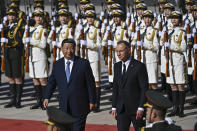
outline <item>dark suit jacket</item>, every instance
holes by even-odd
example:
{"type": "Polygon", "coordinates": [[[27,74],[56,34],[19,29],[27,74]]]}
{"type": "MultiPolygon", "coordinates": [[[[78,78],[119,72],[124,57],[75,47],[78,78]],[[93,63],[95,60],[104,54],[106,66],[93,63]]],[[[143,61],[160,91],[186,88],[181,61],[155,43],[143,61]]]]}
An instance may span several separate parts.
{"type": "Polygon", "coordinates": [[[143,107],[143,105],[145,102],[145,93],[148,88],[149,84],[148,83],[148,77],[146,68],[144,64],[132,58],[129,64],[124,81],[121,80],[122,74],[122,62],[115,63],[114,67],[114,71],[113,90],[112,107],[115,108],[116,108],[118,114],[119,113],[122,111],[124,105],[126,112],[131,115],[136,115],[136,110],[137,112],[138,107],[143,107]]]}
{"type": "Polygon", "coordinates": [[[76,116],[88,114],[90,112],[89,107],[89,103],[95,104],[95,102],[96,90],[94,77],[91,69],[89,61],[76,56],[75,55],[73,65],[70,77],[70,79],[69,83],[67,83],[65,69],[65,60],[66,59],[62,58],[54,63],[52,73],[50,77],[49,78],[45,93],[45,99],[50,99],[51,96],[56,86],[58,86],[59,98],[59,105],[61,110],[67,112],[68,112],[69,109],[71,113],[76,116]]]}

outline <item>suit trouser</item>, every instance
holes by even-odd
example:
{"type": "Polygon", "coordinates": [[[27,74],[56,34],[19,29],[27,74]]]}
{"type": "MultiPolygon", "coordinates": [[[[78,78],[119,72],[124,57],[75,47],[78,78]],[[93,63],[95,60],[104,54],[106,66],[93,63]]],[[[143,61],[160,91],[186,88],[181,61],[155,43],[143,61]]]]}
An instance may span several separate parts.
{"type": "Polygon", "coordinates": [[[86,114],[78,116],[72,115],[71,110],[68,106],[67,111],[67,113],[73,116],[75,120],[75,122],[70,126],[70,130],[73,131],[85,131],[85,128],[87,116],[89,114],[86,114]]]}
{"type": "Polygon", "coordinates": [[[130,125],[132,121],[133,126],[135,130],[136,131],[140,131],[140,128],[145,125],[145,124],[146,123],[141,120],[137,121],[139,120],[136,120],[136,115],[130,115],[123,109],[123,110],[121,113],[117,113],[117,121],[118,131],[129,131],[130,125]]]}

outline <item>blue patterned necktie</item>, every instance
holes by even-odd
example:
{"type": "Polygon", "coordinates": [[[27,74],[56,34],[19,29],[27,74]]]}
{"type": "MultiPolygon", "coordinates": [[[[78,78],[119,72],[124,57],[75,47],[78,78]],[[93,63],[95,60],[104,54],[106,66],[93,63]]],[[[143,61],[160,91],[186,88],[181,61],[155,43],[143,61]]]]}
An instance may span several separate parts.
{"type": "Polygon", "coordinates": [[[67,83],[69,83],[70,75],[70,63],[72,62],[68,61],[65,63],[67,64],[66,71],[67,83]]]}

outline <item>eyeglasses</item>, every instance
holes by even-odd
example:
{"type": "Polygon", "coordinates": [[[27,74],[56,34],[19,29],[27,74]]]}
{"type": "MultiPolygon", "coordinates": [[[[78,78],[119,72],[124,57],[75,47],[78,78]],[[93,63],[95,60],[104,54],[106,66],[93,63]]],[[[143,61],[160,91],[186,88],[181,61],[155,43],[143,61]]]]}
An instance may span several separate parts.
{"type": "Polygon", "coordinates": [[[125,48],[121,50],[116,50],[117,53],[122,53],[127,49],[129,48],[125,48]]]}

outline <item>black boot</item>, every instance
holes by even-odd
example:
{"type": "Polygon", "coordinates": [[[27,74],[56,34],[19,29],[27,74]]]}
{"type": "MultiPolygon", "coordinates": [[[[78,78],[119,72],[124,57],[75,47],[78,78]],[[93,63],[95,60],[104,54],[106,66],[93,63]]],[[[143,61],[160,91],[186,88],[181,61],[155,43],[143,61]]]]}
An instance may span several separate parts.
{"type": "Polygon", "coordinates": [[[96,90],[96,103],[95,108],[93,112],[95,113],[100,112],[100,99],[101,91],[100,87],[97,87],[96,90]]]}
{"type": "Polygon", "coordinates": [[[11,99],[9,103],[8,104],[4,106],[4,108],[8,108],[13,107],[16,105],[16,85],[14,84],[10,84],[9,88],[10,90],[10,95],[11,99]]]}
{"type": "Polygon", "coordinates": [[[42,93],[41,106],[39,106],[43,109],[41,110],[46,110],[46,108],[44,108],[43,103],[44,99],[45,91],[46,86],[42,86],[42,93]]]}
{"type": "Polygon", "coordinates": [[[17,108],[21,108],[21,102],[22,90],[23,84],[16,84],[16,92],[17,90],[16,99],[16,106],[15,107],[17,108]]]}
{"type": "Polygon", "coordinates": [[[178,98],[179,92],[177,91],[172,91],[172,96],[173,108],[172,112],[166,116],[170,117],[178,115],[179,111],[178,102],[179,101],[178,98]]]}
{"type": "Polygon", "coordinates": [[[42,87],[40,85],[36,85],[34,86],[36,95],[37,103],[30,107],[30,109],[39,109],[37,108],[42,107],[42,87]]]}
{"type": "Polygon", "coordinates": [[[184,117],[185,115],[184,114],[184,110],[185,96],[185,91],[179,91],[179,106],[180,110],[179,113],[179,117],[184,117]]]}
{"type": "Polygon", "coordinates": [[[166,85],[166,91],[167,97],[172,103],[172,91],[170,86],[167,82],[166,85]]]}

